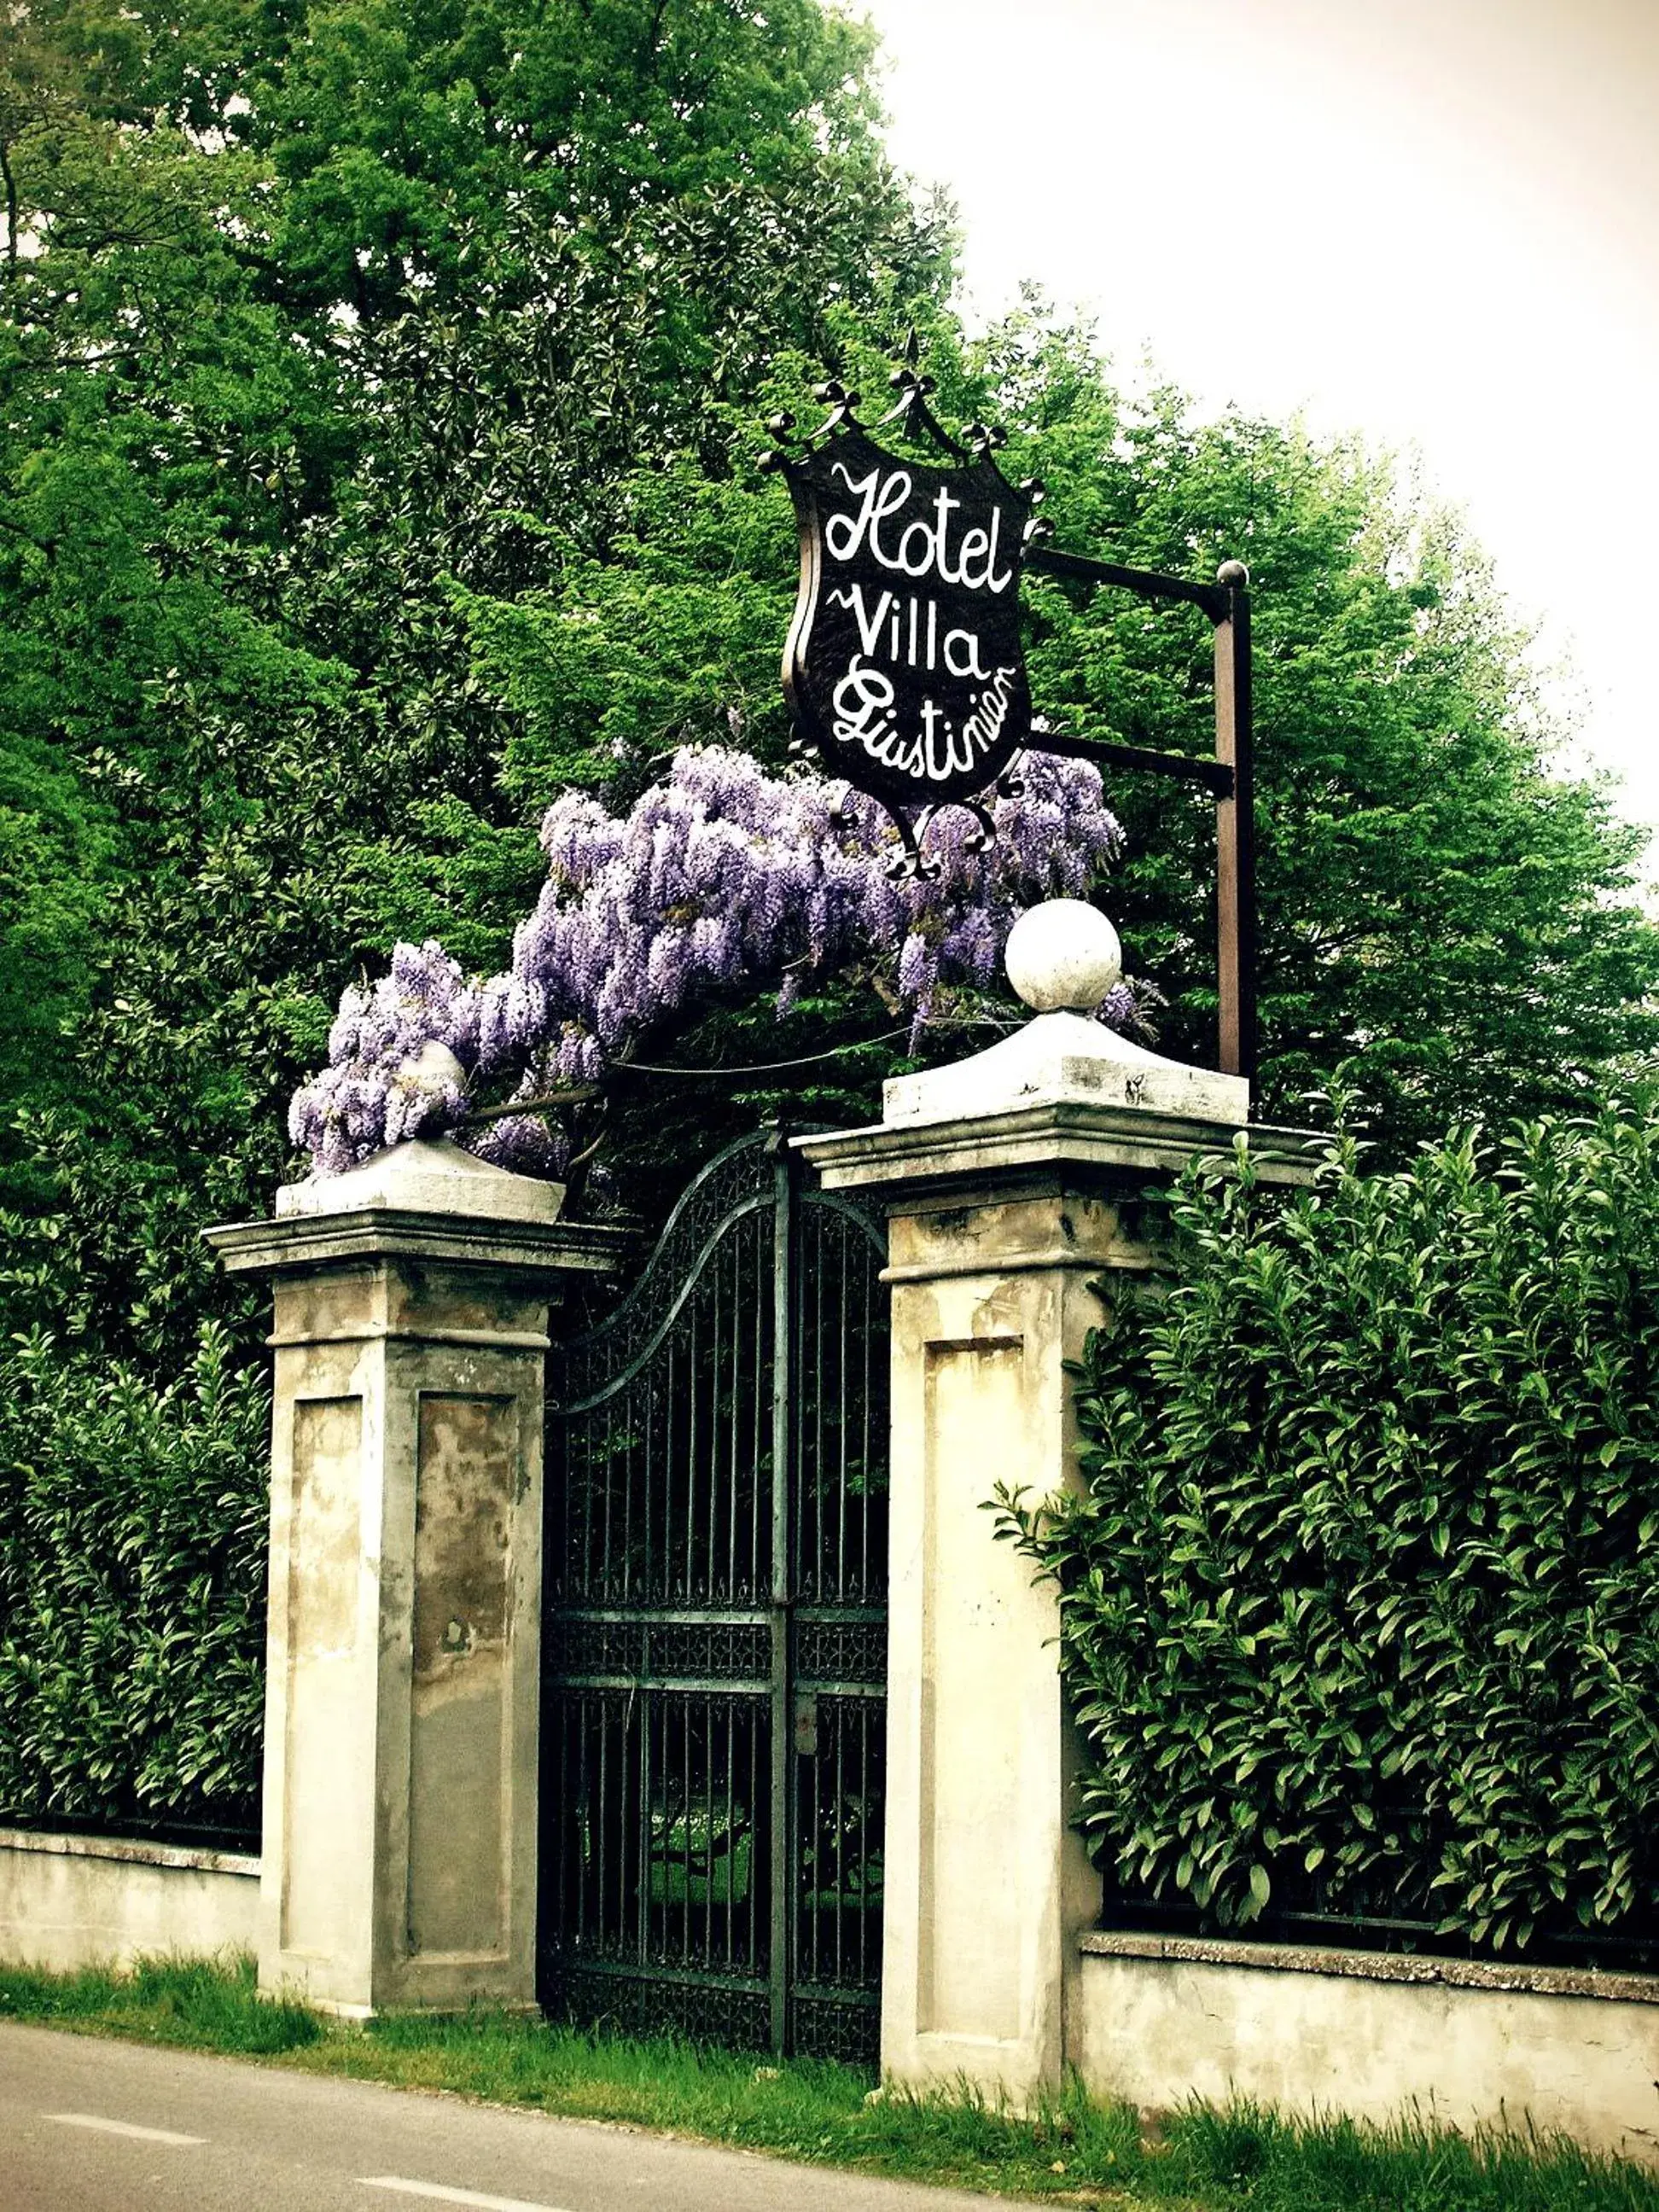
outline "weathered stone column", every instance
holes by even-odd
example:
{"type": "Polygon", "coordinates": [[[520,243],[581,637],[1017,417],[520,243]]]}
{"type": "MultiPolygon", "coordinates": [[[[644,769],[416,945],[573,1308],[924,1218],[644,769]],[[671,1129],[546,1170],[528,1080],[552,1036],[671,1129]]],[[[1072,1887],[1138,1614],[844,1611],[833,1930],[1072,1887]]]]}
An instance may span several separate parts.
{"type": "MultiPolygon", "coordinates": [[[[799,1142],[827,1186],[883,1194],[889,1204],[892,1336],[888,1755],[882,2057],[885,2074],[907,2083],[962,2076],[1022,2100],[1060,2081],[1066,2055],[1066,2012],[1080,1935],[1097,1919],[1101,1884],[1072,1825],[1073,1744],[1057,1673],[1057,1598],[1008,1544],[997,1543],[988,1504],[998,1484],[1019,1485],[1040,1498],[1077,1480],[1071,1361],[1108,1309],[1091,1286],[1152,1267],[1145,1194],[1201,1152],[1229,1150],[1248,1111],[1243,1082],[1159,1060],[1072,1012],[1048,1012],[975,1060],[888,1085],[881,1127],[799,1142]]],[[[1267,1178],[1304,1178],[1304,1140],[1258,1128],[1249,1138],[1267,1178]]]]}
{"type": "Polygon", "coordinates": [[[550,1297],[562,1273],[611,1264],[609,1233],[560,1222],[561,1188],[492,1168],[448,1142],[398,1146],[348,1175],[285,1187],[272,1219],[208,1232],[227,1268],[273,1278],[275,1367],[259,1960],[261,1985],[300,1987],[313,2002],[355,2017],[389,2008],[534,2001],[543,1379],[550,1297]]]}

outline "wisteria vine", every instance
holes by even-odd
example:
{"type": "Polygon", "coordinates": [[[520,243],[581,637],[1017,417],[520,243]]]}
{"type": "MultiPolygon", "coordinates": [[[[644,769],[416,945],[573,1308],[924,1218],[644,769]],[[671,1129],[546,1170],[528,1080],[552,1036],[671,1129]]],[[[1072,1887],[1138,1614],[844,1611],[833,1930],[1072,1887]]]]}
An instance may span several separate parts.
{"type": "MultiPolygon", "coordinates": [[[[620,818],[589,793],[568,793],[547,811],[540,832],[550,873],[534,911],[516,930],[511,968],[490,978],[469,978],[436,941],[397,946],[386,977],[343,992],[324,1070],[295,1094],[289,1126],[319,1174],[340,1173],[399,1140],[456,1131],[476,1153],[525,1173],[561,1173],[568,1140],[532,1113],[468,1124],[469,1108],[487,1087],[526,1101],[550,1089],[593,1083],[654,1030],[700,1002],[746,990],[773,989],[786,1011],[809,981],[864,960],[890,975],[890,989],[921,1030],[942,986],[989,986],[1012,920],[1040,898],[1084,895],[1123,842],[1093,767],[1041,754],[1027,757],[1016,793],[994,802],[994,839],[980,850],[973,817],[955,809],[940,815],[929,835],[930,875],[894,876],[895,834],[882,808],[841,784],[813,775],[769,775],[749,756],[722,747],[684,748],[666,777],[620,818]]],[[[1133,1016],[1133,996],[1121,985],[1102,1017],[1119,1022],[1133,1016]]]]}

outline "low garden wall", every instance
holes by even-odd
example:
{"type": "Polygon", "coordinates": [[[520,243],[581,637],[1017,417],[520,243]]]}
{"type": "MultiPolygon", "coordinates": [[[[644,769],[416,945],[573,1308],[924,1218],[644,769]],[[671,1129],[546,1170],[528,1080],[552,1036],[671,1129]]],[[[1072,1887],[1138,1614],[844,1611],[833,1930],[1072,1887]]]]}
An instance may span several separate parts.
{"type": "Polygon", "coordinates": [[[0,1829],[0,1959],[66,1972],[96,1965],[126,1965],[140,1954],[173,1954],[199,1955],[254,1950],[260,1867],[258,1856],[143,1842],[0,1829]]]}
{"type": "Polygon", "coordinates": [[[1659,2163],[1659,1977],[1103,1930],[1085,1936],[1067,2009],[1067,2058],[1094,2092],[1164,2111],[1194,2096],[1222,2102],[1233,2094],[1294,2113],[1334,2112],[1385,2124],[1409,2112],[1466,2130],[1483,2126],[1564,2133],[1595,2149],[1659,2163]]]}

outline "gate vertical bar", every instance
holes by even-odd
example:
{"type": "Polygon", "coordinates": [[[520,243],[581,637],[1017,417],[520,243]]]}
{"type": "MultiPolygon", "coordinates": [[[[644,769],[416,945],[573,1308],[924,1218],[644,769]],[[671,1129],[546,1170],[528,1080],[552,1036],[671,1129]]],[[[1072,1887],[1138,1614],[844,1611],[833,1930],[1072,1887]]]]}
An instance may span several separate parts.
{"type": "Polygon", "coordinates": [[[1254,1080],[1257,1064],[1256,909],[1253,781],[1253,717],[1250,605],[1244,564],[1229,562],[1219,573],[1227,592],[1227,614],[1214,626],[1216,757],[1233,770],[1231,792],[1217,799],[1217,901],[1219,1067],[1254,1080]]]}
{"type": "Polygon", "coordinates": [[[795,1351],[793,1163],[781,1128],[774,1135],[772,1456],[770,1612],[772,1662],[769,1977],[771,2036],[774,2051],[782,2055],[787,2044],[793,1864],[790,1621],[791,1573],[791,1506],[795,1351]]]}

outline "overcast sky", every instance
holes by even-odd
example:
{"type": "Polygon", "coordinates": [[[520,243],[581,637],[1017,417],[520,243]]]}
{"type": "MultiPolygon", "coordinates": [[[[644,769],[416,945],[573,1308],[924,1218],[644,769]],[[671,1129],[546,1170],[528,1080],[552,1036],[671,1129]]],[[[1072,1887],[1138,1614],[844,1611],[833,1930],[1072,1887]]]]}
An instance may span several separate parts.
{"type": "Polygon", "coordinates": [[[951,191],[963,222],[970,314],[981,321],[1010,301],[1022,277],[1097,315],[1103,341],[1129,370],[1149,348],[1162,369],[1214,409],[1228,404],[1420,452],[1433,490],[1464,506],[1516,611],[1542,623],[1544,661],[1571,658],[1588,753],[1624,775],[1626,811],[1659,824],[1655,537],[1659,492],[1659,0],[861,0],[884,42],[890,148],[903,167],[951,191]]]}

